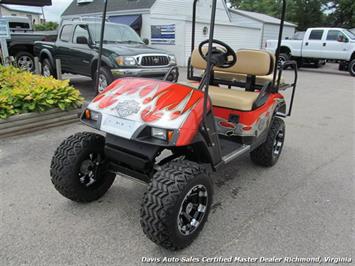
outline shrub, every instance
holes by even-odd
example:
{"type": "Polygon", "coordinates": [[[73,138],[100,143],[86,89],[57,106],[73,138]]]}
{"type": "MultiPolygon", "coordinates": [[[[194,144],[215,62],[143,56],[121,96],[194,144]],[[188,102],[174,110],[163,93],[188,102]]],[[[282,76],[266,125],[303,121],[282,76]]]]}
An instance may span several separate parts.
{"type": "Polygon", "coordinates": [[[33,27],[35,31],[50,31],[57,30],[58,28],[58,23],[54,22],[44,22],[46,23],[38,24],[34,24],[33,27]]]}
{"type": "Polygon", "coordinates": [[[68,110],[74,108],[80,107],[83,102],[83,98],[80,96],[80,92],[72,86],[69,86],[69,81],[60,81],[53,78],[47,78],[40,76],[31,74],[30,72],[22,71],[14,67],[5,67],[0,65],[0,119],[5,119],[13,115],[30,112],[43,112],[49,109],[55,108],[59,108],[62,110],[68,110]]]}

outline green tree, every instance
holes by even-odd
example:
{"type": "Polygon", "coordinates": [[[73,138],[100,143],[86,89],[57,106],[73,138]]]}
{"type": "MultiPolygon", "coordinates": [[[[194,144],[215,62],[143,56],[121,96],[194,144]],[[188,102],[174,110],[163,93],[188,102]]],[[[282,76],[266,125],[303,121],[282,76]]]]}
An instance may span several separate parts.
{"type": "Polygon", "coordinates": [[[337,27],[354,28],[355,26],[355,1],[353,0],[336,0],[329,2],[327,5],[328,12],[327,19],[327,25],[330,26],[337,27]]]}
{"type": "Polygon", "coordinates": [[[56,30],[58,27],[58,23],[54,22],[45,22],[47,23],[37,24],[33,25],[34,30],[37,31],[47,31],[56,30]]]}
{"type": "MultiPolygon", "coordinates": [[[[322,26],[326,17],[324,13],[325,4],[330,1],[320,0],[288,0],[287,3],[287,9],[286,20],[294,23],[298,25],[298,30],[304,30],[309,27],[322,26]]],[[[280,13],[282,1],[280,0],[230,0],[232,7],[237,8],[244,10],[257,12],[266,14],[272,16],[276,17],[280,17],[280,13]]]]}

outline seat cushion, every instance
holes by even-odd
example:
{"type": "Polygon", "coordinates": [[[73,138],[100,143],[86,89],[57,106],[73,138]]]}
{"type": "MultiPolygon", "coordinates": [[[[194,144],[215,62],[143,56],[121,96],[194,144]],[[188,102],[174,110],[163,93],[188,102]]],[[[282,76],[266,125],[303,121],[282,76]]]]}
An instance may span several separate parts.
{"type": "MultiPolygon", "coordinates": [[[[211,99],[213,107],[214,106],[244,111],[250,111],[253,109],[253,105],[257,98],[259,94],[258,92],[253,92],[243,91],[236,89],[231,89],[209,85],[209,95],[211,99]]],[[[183,84],[191,87],[198,88],[199,84],[195,82],[187,82],[183,84]]]]}
{"type": "MultiPolygon", "coordinates": [[[[273,73],[275,60],[273,55],[267,51],[259,50],[253,50],[241,49],[236,52],[237,62],[232,66],[228,68],[221,68],[215,67],[214,70],[217,71],[221,71],[229,73],[250,75],[257,76],[263,76],[268,75],[273,73]]],[[[191,66],[197,69],[205,70],[207,66],[207,63],[200,54],[197,48],[192,52],[191,59],[191,66]]],[[[206,47],[203,52],[207,53],[208,49],[206,47]]]]}
{"type": "MultiPolygon", "coordinates": [[[[215,78],[228,81],[245,82],[246,82],[247,76],[248,75],[242,74],[233,73],[221,71],[216,71],[214,72],[215,78]]],[[[269,74],[271,75],[261,76],[256,76],[256,85],[264,85],[265,83],[272,82],[273,80],[273,74],[269,74]]],[[[281,80],[281,84],[284,83],[284,79],[282,77],[281,80]]]]}
{"type": "Polygon", "coordinates": [[[226,108],[244,111],[250,111],[253,109],[253,105],[257,98],[259,93],[255,92],[241,91],[242,90],[233,89],[221,88],[223,87],[209,86],[209,94],[212,101],[213,106],[223,107],[226,108]]]}

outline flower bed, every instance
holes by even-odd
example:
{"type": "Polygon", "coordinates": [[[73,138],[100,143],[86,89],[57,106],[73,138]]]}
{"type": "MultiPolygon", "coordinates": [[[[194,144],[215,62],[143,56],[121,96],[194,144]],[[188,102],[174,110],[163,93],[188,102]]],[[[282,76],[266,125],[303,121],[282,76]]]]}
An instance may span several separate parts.
{"type": "Polygon", "coordinates": [[[50,109],[59,108],[64,111],[79,107],[82,105],[83,101],[79,91],[70,85],[68,81],[60,81],[53,78],[48,78],[32,74],[28,72],[22,71],[14,67],[5,67],[0,65],[0,119],[5,119],[11,116],[18,114],[36,112],[44,112],[50,109]]]}

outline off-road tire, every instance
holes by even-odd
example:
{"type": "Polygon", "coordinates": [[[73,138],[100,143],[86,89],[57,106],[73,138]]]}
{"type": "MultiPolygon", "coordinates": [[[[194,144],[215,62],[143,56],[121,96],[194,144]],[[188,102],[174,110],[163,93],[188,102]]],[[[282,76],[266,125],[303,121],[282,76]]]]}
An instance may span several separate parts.
{"type": "Polygon", "coordinates": [[[281,128],[283,130],[283,134],[285,134],[285,125],[284,121],[280,118],[278,117],[274,117],[274,118],[271,125],[269,129],[269,132],[266,141],[260,146],[251,152],[250,155],[251,159],[255,164],[266,167],[270,167],[276,164],[281,154],[284,142],[283,143],[279,153],[276,157],[273,151],[275,139],[276,139],[278,134],[281,128]]]}
{"type": "Polygon", "coordinates": [[[198,164],[187,160],[178,160],[165,164],[154,176],[144,196],[141,208],[141,224],[143,231],[147,236],[151,240],[158,245],[170,250],[178,250],[187,247],[198,235],[203,228],[209,213],[213,195],[213,184],[209,175],[206,169],[198,164]],[[208,198],[207,206],[205,214],[200,224],[193,233],[187,236],[182,234],[178,228],[178,216],[181,205],[187,193],[196,185],[202,185],[207,188],[208,198]]]}
{"type": "Polygon", "coordinates": [[[355,59],[353,59],[349,64],[348,68],[349,66],[349,72],[351,76],[355,77],[355,59]]]}
{"type": "Polygon", "coordinates": [[[92,152],[104,154],[105,137],[97,134],[86,132],[78,133],[67,138],[56,150],[51,163],[51,167],[50,171],[51,179],[57,191],[65,197],[73,201],[80,202],[91,202],[96,200],[103,196],[111,186],[115,179],[115,174],[108,172],[104,169],[101,171],[100,178],[100,182],[96,185],[92,187],[84,187],[78,176],[82,161],[92,152]]]}

